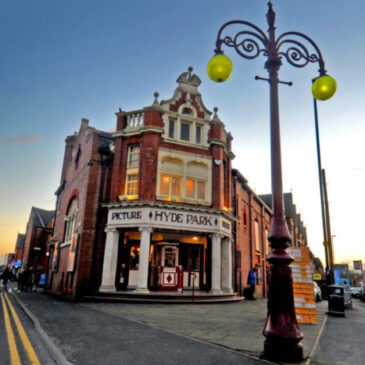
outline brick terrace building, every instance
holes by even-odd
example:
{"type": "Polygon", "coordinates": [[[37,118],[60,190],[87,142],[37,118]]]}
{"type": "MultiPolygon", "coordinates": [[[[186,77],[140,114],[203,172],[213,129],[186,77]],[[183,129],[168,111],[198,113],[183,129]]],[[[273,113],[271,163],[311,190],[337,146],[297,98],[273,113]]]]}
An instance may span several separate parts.
{"type": "Polygon", "coordinates": [[[25,243],[25,234],[18,234],[17,237],[17,239],[15,247],[15,261],[22,261],[24,249],[25,243]]]}

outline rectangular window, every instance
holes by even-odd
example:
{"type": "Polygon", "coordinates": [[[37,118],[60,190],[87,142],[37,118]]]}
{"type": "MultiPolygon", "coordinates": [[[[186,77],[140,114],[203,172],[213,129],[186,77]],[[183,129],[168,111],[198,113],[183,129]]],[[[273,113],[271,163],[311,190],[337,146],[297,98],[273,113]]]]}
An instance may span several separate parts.
{"type": "Polygon", "coordinates": [[[196,128],[196,142],[197,144],[201,144],[201,137],[202,131],[202,127],[197,125],[196,128]]]}
{"type": "Polygon", "coordinates": [[[170,176],[166,175],[161,175],[160,188],[160,193],[165,195],[169,195],[170,180],[170,176]]]}
{"type": "Polygon", "coordinates": [[[205,193],[206,183],[207,182],[198,180],[191,178],[187,178],[186,181],[186,197],[196,199],[205,200],[205,193]]]}
{"type": "Polygon", "coordinates": [[[205,200],[205,189],[206,183],[203,181],[198,181],[197,184],[197,198],[203,200],[205,200]]]}
{"type": "Polygon", "coordinates": [[[136,145],[129,146],[128,167],[129,168],[135,167],[139,167],[139,163],[140,147],[137,145],[136,145]]]}
{"type": "Polygon", "coordinates": [[[169,120],[169,135],[168,133],[169,138],[175,138],[175,121],[171,120],[169,120]]]}
{"type": "Polygon", "coordinates": [[[265,240],[266,254],[267,256],[270,252],[270,248],[268,238],[268,231],[269,230],[265,229],[264,234],[265,238],[264,238],[265,240]]]}
{"type": "Polygon", "coordinates": [[[178,177],[172,177],[171,180],[171,195],[174,196],[180,196],[180,178],[178,177]]]}
{"type": "Polygon", "coordinates": [[[260,251],[260,241],[259,226],[259,222],[255,220],[254,223],[254,227],[255,241],[255,245],[256,251],[260,251]]]}
{"type": "Polygon", "coordinates": [[[181,179],[180,177],[172,176],[164,174],[165,175],[161,175],[160,186],[160,193],[164,195],[179,196],[180,196],[180,187],[181,179]]]}
{"type": "Polygon", "coordinates": [[[186,197],[189,198],[195,198],[195,180],[191,179],[187,179],[186,182],[186,197]]]}
{"type": "Polygon", "coordinates": [[[181,123],[181,129],[180,138],[181,140],[190,141],[190,124],[188,123],[181,123]]]}
{"type": "Polygon", "coordinates": [[[132,174],[134,175],[128,175],[127,178],[127,187],[126,192],[127,190],[127,195],[137,195],[138,193],[138,175],[136,174],[132,174]]]}

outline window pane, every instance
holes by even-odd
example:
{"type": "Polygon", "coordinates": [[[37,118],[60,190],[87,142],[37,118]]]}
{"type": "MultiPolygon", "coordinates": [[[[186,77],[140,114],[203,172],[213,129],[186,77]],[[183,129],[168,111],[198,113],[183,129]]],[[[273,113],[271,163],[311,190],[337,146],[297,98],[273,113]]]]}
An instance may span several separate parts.
{"type": "Polygon", "coordinates": [[[136,174],[132,174],[134,175],[128,175],[127,178],[127,190],[126,194],[129,195],[137,195],[138,193],[138,175],[136,174]]]}
{"type": "Polygon", "coordinates": [[[190,124],[185,123],[181,123],[181,132],[180,136],[181,140],[189,141],[190,139],[190,124]]]}
{"type": "Polygon", "coordinates": [[[204,200],[205,198],[205,184],[206,186],[205,182],[201,181],[198,181],[197,184],[197,195],[198,199],[200,199],[204,200]]]}
{"type": "Polygon", "coordinates": [[[139,157],[140,147],[138,146],[130,146],[129,149],[129,154],[128,167],[138,167],[139,165],[139,157]]]}
{"type": "Polygon", "coordinates": [[[171,120],[169,122],[169,138],[174,138],[175,136],[175,121],[171,120]]]}
{"type": "Polygon", "coordinates": [[[187,179],[186,182],[186,197],[191,198],[195,198],[195,181],[191,179],[187,179]]]}
{"type": "Polygon", "coordinates": [[[172,177],[171,191],[171,195],[176,196],[180,196],[180,178],[178,177],[172,177]]]}
{"type": "Polygon", "coordinates": [[[161,175],[160,188],[160,193],[165,195],[169,195],[169,193],[170,177],[167,175],[161,175]]]}
{"type": "Polygon", "coordinates": [[[184,108],[182,112],[182,114],[188,115],[192,115],[192,110],[188,108],[184,108]]]}
{"type": "Polygon", "coordinates": [[[260,251],[260,243],[259,226],[259,222],[255,220],[254,224],[255,234],[255,243],[256,251],[260,251]]]}
{"type": "Polygon", "coordinates": [[[201,126],[197,126],[196,129],[196,143],[199,144],[201,143],[201,130],[202,130],[201,126]]]}

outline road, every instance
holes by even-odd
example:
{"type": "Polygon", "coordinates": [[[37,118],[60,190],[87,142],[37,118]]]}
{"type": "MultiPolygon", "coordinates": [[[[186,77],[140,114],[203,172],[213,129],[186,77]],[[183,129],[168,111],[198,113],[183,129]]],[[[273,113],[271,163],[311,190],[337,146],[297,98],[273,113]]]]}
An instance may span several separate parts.
{"type": "Polygon", "coordinates": [[[49,354],[35,329],[33,324],[9,293],[2,291],[0,293],[0,314],[0,351],[1,355],[0,360],[0,364],[23,365],[33,364],[31,365],[46,364],[53,365],[55,363],[49,354]]]}

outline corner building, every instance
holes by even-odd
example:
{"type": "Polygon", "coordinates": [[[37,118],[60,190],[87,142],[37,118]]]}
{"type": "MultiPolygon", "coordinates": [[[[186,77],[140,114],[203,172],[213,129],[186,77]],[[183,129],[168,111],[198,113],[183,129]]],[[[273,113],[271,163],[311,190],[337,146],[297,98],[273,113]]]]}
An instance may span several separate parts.
{"type": "Polygon", "coordinates": [[[231,136],[226,130],[215,109],[213,113],[205,107],[198,89],[201,80],[190,70],[180,75],[177,81],[178,85],[171,99],[159,101],[157,92],[152,105],[139,110],[117,112],[116,130],[112,133],[101,132],[89,126],[88,121],[83,118],[79,132],[67,137],[60,185],[56,192],[57,198],[55,225],[50,247],[50,263],[47,278],[47,291],[75,299],[94,292],[111,293],[123,291],[142,293],[162,292],[194,289],[214,295],[232,293],[234,268],[232,264],[234,254],[232,240],[232,226],[234,219],[231,210],[232,185],[231,180],[231,161],[234,156],[231,151],[231,136]]]}
{"type": "Polygon", "coordinates": [[[118,111],[117,116],[117,128],[113,135],[115,144],[110,197],[110,202],[103,205],[107,209],[106,236],[100,292],[131,289],[143,293],[151,291],[178,291],[179,275],[184,289],[194,288],[213,293],[232,292],[232,254],[231,227],[233,219],[231,212],[231,135],[227,133],[215,110],[214,114],[205,107],[198,89],[201,80],[190,71],[182,73],[177,80],[178,85],[172,98],[158,102],[157,92],[152,106],[130,112],[118,111]]]}

